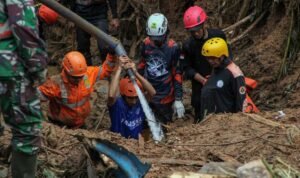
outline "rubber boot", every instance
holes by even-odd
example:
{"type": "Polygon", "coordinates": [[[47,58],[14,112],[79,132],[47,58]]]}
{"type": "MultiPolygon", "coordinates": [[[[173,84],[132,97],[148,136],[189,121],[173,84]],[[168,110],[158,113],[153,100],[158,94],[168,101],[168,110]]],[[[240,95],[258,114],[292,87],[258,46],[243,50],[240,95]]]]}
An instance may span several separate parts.
{"type": "Polygon", "coordinates": [[[12,178],[35,178],[36,166],[37,155],[30,155],[19,152],[13,151],[12,154],[11,166],[12,178]]]}

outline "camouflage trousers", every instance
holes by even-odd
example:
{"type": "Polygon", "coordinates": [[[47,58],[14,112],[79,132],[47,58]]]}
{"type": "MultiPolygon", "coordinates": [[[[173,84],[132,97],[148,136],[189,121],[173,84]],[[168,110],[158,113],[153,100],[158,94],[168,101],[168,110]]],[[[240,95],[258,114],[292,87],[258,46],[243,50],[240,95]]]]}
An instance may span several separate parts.
{"type": "Polygon", "coordinates": [[[43,118],[40,106],[40,101],[37,92],[37,88],[32,86],[28,79],[20,77],[0,77],[0,109],[3,115],[4,120],[7,125],[11,128],[12,132],[12,146],[15,151],[17,151],[32,155],[36,154],[41,144],[41,139],[40,134],[42,126],[41,125],[43,118]]]}

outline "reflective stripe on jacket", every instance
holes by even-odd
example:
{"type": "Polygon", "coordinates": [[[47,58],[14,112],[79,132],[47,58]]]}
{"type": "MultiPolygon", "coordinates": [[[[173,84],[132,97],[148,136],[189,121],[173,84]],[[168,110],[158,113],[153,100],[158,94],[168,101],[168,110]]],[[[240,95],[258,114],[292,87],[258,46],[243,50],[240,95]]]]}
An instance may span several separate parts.
{"type": "Polygon", "coordinates": [[[114,69],[114,64],[111,60],[107,60],[103,63],[103,67],[88,67],[87,72],[83,78],[77,86],[68,82],[66,74],[63,71],[61,74],[53,76],[45,83],[38,88],[46,98],[50,101],[49,106],[49,116],[54,120],[58,120],[71,127],[77,128],[83,125],[85,118],[87,118],[91,110],[91,108],[89,100],[90,96],[93,91],[93,87],[97,80],[102,79],[108,78],[114,69]]]}

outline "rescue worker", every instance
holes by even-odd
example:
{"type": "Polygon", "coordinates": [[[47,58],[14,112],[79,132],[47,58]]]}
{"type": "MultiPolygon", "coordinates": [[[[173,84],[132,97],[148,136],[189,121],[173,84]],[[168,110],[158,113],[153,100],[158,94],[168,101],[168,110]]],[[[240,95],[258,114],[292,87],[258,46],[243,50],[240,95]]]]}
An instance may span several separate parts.
{"type": "Polygon", "coordinates": [[[156,90],[156,94],[150,102],[150,106],[153,110],[156,117],[159,121],[165,124],[172,121],[173,109],[177,114],[178,118],[183,118],[185,110],[182,101],[183,92],[182,89],[182,71],[179,64],[180,49],[174,40],[170,39],[168,41],[168,34],[169,34],[167,17],[160,13],[154,13],[148,18],[147,23],[146,29],[148,37],[145,39],[141,47],[141,56],[142,58],[139,63],[138,68],[139,72],[149,81],[156,90]]]}
{"type": "Polygon", "coordinates": [[[226,37],[224,32],[218,29],[213,29],[207,28],[205,23],[207,19],[207,16],[205,12],[201,7],[197,6],[192,6],[185,11],[183,20],[185,29],[190,32],[190,36],[183,44],[183,52],[181,60],[183,69],[185,72],[185,76],[192,81],[192,90],[191,105],[193,106],[195,114],[195,123],[199,120],[200,115],[201,101],[201,90],[204,84],[206,83],[207,79],[206,77],[210,75],[212,71],[212,68],[204,57],[201,53],[202,46],[207,40],[214,37],[218,37],[223,38],[226,42],[226,37]]]}
{"type": "Polygon", "coordinates": [[[41,143],[42,114],[40,107],[40,102],[36,88],[36,86],[42,84],[45,80],[48,57],[45,48],[45,44],[39,36],[38,23],[33,0],[21,1],[23,0],[8,0],[1,1],[0,10],[0,107],[0,111],[2,112],[5,122],[12,129],[12,143],[11,172],[13,178],[35,178],[37,156],[41,143]]]}
{"type": "MultiPolygon", "coordinates": [[[[120,23],[118,18],[117,9],[117,0],[75,0],[74,8],[74,12],[95,26],[103,31],[103,32],[108,33],[108,22],[107,17],[109,7],[110,7],[112,16],[112,20],[110,24],[112,28],[112,30],[116,30],[119,26],[120,23]]],[[[83,53],[87,61],[88,66],[93,65],[90,51],[90,41],[91,35],[80,28],[76,28],[77,38],[77,50],[82,53],[83,53]]],[[[108,52],[108,49],[102,41],[97,40],[98,49],[100,52],[101,60],[105,60],[106,56],[108,52]]]]}
{"type": "Polygon", "coordinates": [[[125,77],[120,80],[122,70],[132,69],[133,72],[136,77],[138,86],[142,91],[144,90],[147,98],[151,98],[155,95],[156,91],[148,81],[137,72],[135,64],[131,60],[127,58],[127,60],[119,64],[115,73],[111,81],[109,89],[108,102],[109,113],[111,121],[111,131],[113,132],[120,133],[123,137],[128,138],[132,138],[137,139],[143,128],[145,121],[145,115],[134,86],[129,78],[125,77]],[[120,94],[118,97],[118,92],[120,94]]]}
{"type": "Polygon", "coordinates": [[[225,40],[219,37],[215,37],[206,41],[203,46],[202,50],[202,54],[213,68],[213,72],[205,84],[202,89],[201,96],[201,111],[200,109],[201,116],[198,121],[201,121],[207,114],[212,113],[232,113],[241,112],[245,111],[247,105],[246,98],[246,89],[244,76],[242,72],[238,66],[229,58],[229,53],[228,46],[225,40]]]}
{"type": "Polygon", "coordinates": [[[53,76],[47,80],[44,84],[39,87],[42,96],[49,100],[49,111],[48,116],[49,120],[60,125],[66,125],[71,128],[79,128],[83,126],[85,120],[88,116],[91,110],[90,101],[89,103],[90,96],[93,91],[96,81],[106,79],[110,76],[111,73],[114,69],[114,57],[109,55],[108,56],[102,67],[87,67],[86,61],[84,55],[77,51],[71,51],[66,54],[62,62],[62,70],[60,74],[53,76]]]}

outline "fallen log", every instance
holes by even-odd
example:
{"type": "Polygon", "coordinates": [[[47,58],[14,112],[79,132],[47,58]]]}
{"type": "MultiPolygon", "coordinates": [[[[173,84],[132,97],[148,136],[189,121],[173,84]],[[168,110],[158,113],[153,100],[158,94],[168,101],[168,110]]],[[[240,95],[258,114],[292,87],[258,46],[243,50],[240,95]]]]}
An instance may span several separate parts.
{"type": "Polygon", "coordinates": [[[238,36],[231,40],[230,39],[230,44],[232,44],[238,41],[243,38],[257,25],[263,18],[267,13],[267,11],[263,12],[248,28],[242,33],[238,36]]]}
{"type": "Polygon", "coordinates": [[[264,118],[263,117],[256,114],[252,114],[242,113],[247,116],[249,116],[247,117],[255,121],[256,122],[267,125],[273,127],[279,127],[284,125],[277,122],[272,121],[264,118]]]}
{"type": "Polygon", "coordinates": [[[259,138],[269,133],[269,131],[266,132],[258,136],[256,136],[252,137],[237,141],[225,143],[215,144],[214,143],[210,144],[203,143],[199,144],[194,144],[186,143],[180,144],[166,145],[170,147],[171,146],[192,146],[190,147],[197,146],[226,146],[230,145],[237,144],[245,142],[256,139],[257,138],[259,138]]]}
{"type": "Polygon", "coordinates": [[[255,13],[251,13],[251,14],[245,17],[239,21],[232,25],[222,30],[225,32],[232,30],[248,21],[252,18],[253,18],[254,14],[255,13]]]}
{"type": "Polygon", "coordinates": [[[142,161],[153,164],[162,164],[177,165],[194,166],[202,166],[206,163],[204,161],[190,160],[175,159],[171,158],[141,158],[142,161]]]}

